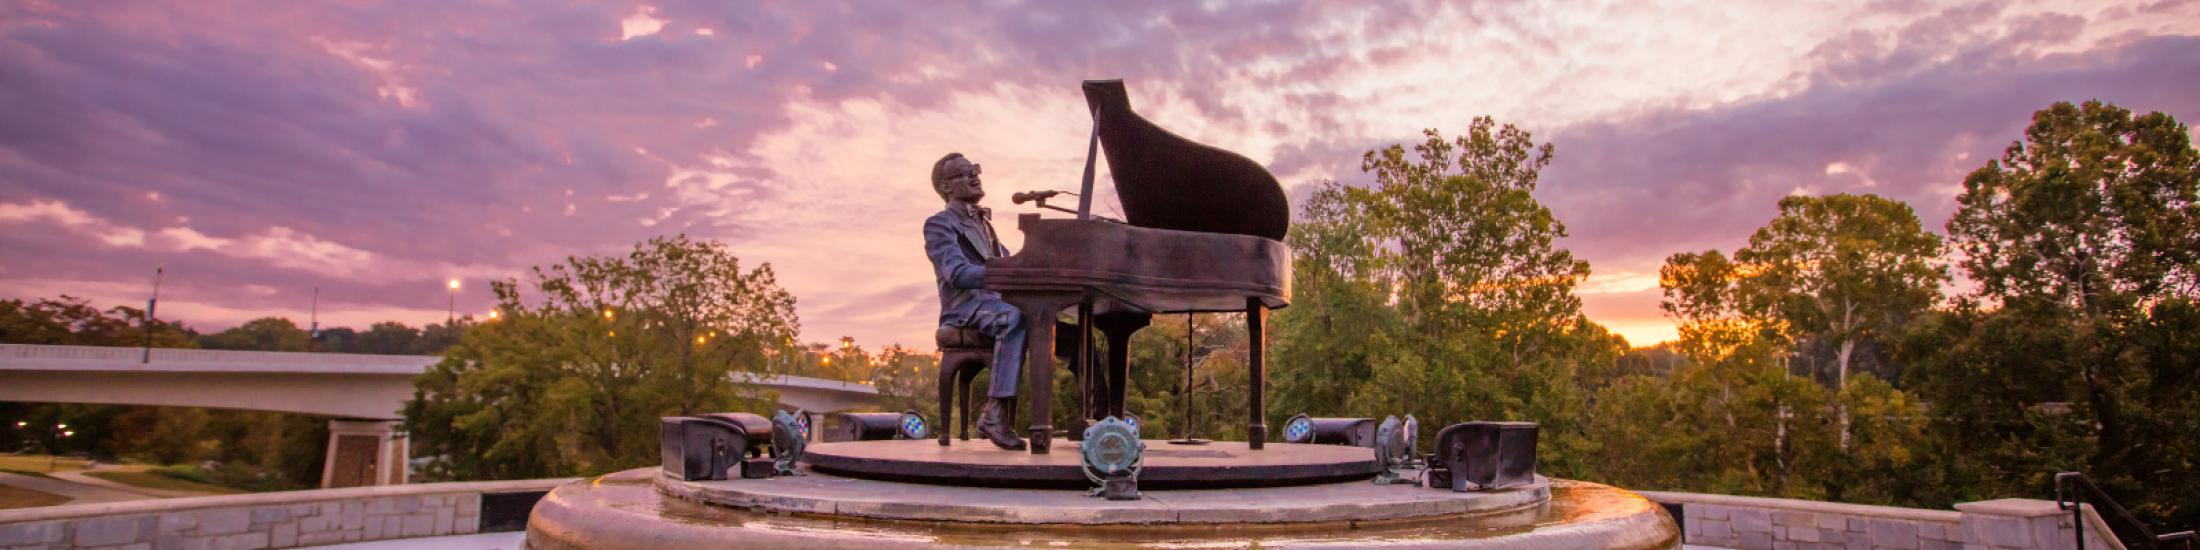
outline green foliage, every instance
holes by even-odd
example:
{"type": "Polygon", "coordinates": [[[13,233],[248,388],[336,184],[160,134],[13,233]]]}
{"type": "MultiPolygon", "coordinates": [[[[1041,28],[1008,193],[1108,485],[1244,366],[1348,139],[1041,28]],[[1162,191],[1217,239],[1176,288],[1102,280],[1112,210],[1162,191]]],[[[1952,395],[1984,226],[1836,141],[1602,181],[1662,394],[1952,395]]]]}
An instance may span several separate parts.
{"type": "Polygon", "coordinates": [[[1934,263],[1942,247],[1937,237],[1923,230],[1907,204],[1870,195],[1783,198],[1777,216],[1730,257],[1716,250],[1672,255],[1661,269],[1662,309],[1681,323],[1681,339],[1674,347],[1686,362],[1663,377],[1634,375],[1600,392],[1589,431],[1601,447],[1600,461],[1611,481],[1641,487],[1894,504],[1907,502],[1917,485],[1910,469],[1927,420],[1918,400],[1870,373],[1849,374],[1858,345],[1890,339],[1936,301],[1945,270],[1934,263]],[[1795,372],[1796,367],[1820,362],[1815,352],[1830,352],[1834,371],[1825,386],[1795,372]]]}
{"type": "Polygon", "coordinates": [[[190,482],[208,484],[214,483],[213,476],[203,469],[194,466],[180,465],[178,466],[168,466],[160,467],[149,470],[155,474],[190,482]]]}
{"type": "Polygon", "coordinates": [[[1716,250],[1672,255],[1660,270],[1665,299],[1660,308],[1683,323],[1737,320],[1752,326],[1762,337],[1795,344],[1822,342],[1834,357],[1821,359],[1802,352],[1797,358],[1808,364],[1824,362],[1833,366],[1832,387],[1845,385],[1858,344],[1879,341],[1934,304],[1947,273],[1936,263],[1942,249],[1939,237],[1924,231],[1909,205],[1874,195],[1840,195],[1820,197],[1792,196],[1781,199],[1778,216],[1751,236],[1748,245],[1734,252],[1732,261],[1716,250]]]}
{"type": "Polygon", "coordinates": [[[1418,415],[1426,438],[1447,424],[1471,420],[1532,420],[1544,425],[1541,461],[1546,472],[1582,474],[1594,445],[1580,431],[1590,389],[1603,384],[1624,348],[1624,341],[1583,318],[1573,288],[1588,275],[1588,266],[1554,243],[1565,235],[1564,225],[1533,197],[1540,170],[1552,160],[1552,147],[1534,144],[1530,133],[1482,116],[1455,140],[1430,129],[1409,155],[1403,144],[1367,152],[1361,164],[1376,180],[1366,189],[1327,183],[1303,206],[1290,238],[1295,252],[1295,305],[1275,315],[1272,425],[1299,411],[1321,416],[1418,415]]]}
{"type": "MultiPolygon", "coordinates": [[[[1836,449],[1849,452],[1854,436],[1852,402],[1871,407],[1875,444],[1914,433],[1922,419],[1909,413],[1910,397],[1869,375],[1858,385],[1850,375],[1859,346],[1879,344],[1937,301],[1946,270],[1936,263],[1943,247],[1938,236],[1925,232],[1909,205],[1874,195],[1841,195],[1820,197],[1790,196],[1779,201],[1779,215],[1754,233],[1746,246],[1734,252],[1732,261],[1718,251],[1674,254],[1661,269],[1662,309],[1683,323],[1684,347],[1722,346],[1733,339],[1755,339],[1769,356],[1784,360],[1778,369],[1742,379],[1765,384],[1767,389],[1790,389],[1789,365],[1804,366],[1806,374],[1818,374],[1808,365],[1829,364],[1831,414],[1837,427],[1836,449]],[[1688,338],[1711,338],[1720,342],[1689,342],[1688,338]]],[[[1830,461],[1822,474],[1850,474],[1908,462],[1906,452],[1886,457],[1865,456],[1884,449],[1860,448],[1844,460],[1830,461]]],[[[1849,491],[1866,483],[1815,484],[1796,476],[1810,486],[1798,488],[1785,480],[1776,486],[1784,490],[1839,499],[1858,497],[1849,491]]],[[[1784,404],[1783,415],[1817,414],[1784,404]]],[[[1789,445],[1787,424],[1782,424],[1782,445],[1789,445]]],[[[1781,459],[1782,481],[1791,462],[1781,459]]]]}
{"type": "Polygon", "coordinates": [[[723,244],[678,236],[641,242],[626,257],[574,257],[559,265],[535,269],[532,301],[524,300],[517,280],[494,283],[501,318],[468,331],[440,362],[416,381],[416,396],[406,407],[407,425],[423,454],[445,457],[427,473],[444,479],[507,479],[593,474],[654,463],[657,440],[656,417],[726,411],[768,412],[775,398],[738,387],[735,378],[767,371],[766,351],[791,340],[797,329],[793,297],[778,286],[769,265],[746,271],[723,244]]]}
{"type": "MultiPolygon", "coordinates": [[[[1242,440],[1246,438],[1249,374],[1246,358],[1250,349],[1242,314],[1194,314],[1189,321],[1182,315],[1157,316],[1149,327],[1136,332],[1130,346],[1130,390],[1126,396],[1126,410],[1140,416],[1145,437],[1163,439],[1190,436],[1219,440],[1242,440]],[[1188,353],[1193,366],[1190,381],[1186,380],[1184,364],[1188,353]]],[[[1065,391],[1058,398],[1070,398],[1075,392],[1065,391]]]]}
{"type": "Polygon", "coordinates": [[[63,295],[56,299],[41,299],[31,303],[17,298],[0,300],[0,343],[55,345],[116,346],[146,346],[168,348],[196,348],[195,333],[178,322],[154,320],[149,334],[144,311],[120,305],[101,312],[84,299],[63,295]]]}
{"type": "Polygon", "coordinates": [[[886,347],[877,354],[869,379],[879,392],[880,402],[878,409],[883,412],[917,411],[936,422],[938,406],[937,386],[938,358],[932,354],[920,353],[897,344],[886,347]]]}
{"type": "Polygon", "coordinates": [[[2200,319],[2194,304],[2200,297],[2200,180],[2200,152],[2192,147],[2187,127],[2161,112],[2140,115],[2100,101],[2058,103],[2035,114],[2024,138],[1968,177],[1947,228],[1977,291],[1962,304],[1909,334],[1899,352],[1919,370],[1915,387],[1941,418],[1943,471],[1955,482],[1987,493],[2040,492],[2055,471],[2084,471],[2139,514],[2174,525],[2200,524],[2200,480],[2190,474],[2200,457],[2200,372],[2200,319]]]}
{"type": "Polygon", "coordinates": [[[202,337],[200,344],[209,349],[307,352],[310,334],[285,317],[266,317],[252,320],[233,328],[202,337]]]}
{"type": "Polygon", "coordinates": [[[2062,102],[2036,113],[2023,141],[2010,145],[2001,160],[1991,161],[1967,177],[1947,229],[1955,246],[1964,253],[1963,265],[1984,297],[2006,300],[2034,299],[2058,302],[2089,318],[2124,311],[2169,295],[2192,296],[2200,292],[2200,199],[2195,181],[2200,178],[2200,153],[2193,149],[2187,127],[2166,114],[2154,113],[2134,117],[2130,111],[2097,100],[2078,105],[2062,102]]]}

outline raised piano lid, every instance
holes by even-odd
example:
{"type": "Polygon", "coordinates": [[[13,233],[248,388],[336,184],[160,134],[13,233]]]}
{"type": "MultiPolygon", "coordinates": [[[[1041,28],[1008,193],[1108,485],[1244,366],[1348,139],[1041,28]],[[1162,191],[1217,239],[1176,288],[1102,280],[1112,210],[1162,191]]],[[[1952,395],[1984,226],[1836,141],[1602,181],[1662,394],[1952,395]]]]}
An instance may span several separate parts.
{"type": "Polygon", "coordinates": [[[1122,80],[1092,80],[1082,84],[1127,222],[1135,226],[1198,232],[1250,235],[1280,241],[1288,234],[1290,212],[1287,198],[1276,178],[1261,165],[1237,153],[1194,142],[1163,129],[1132,111],[1122,80]]]}

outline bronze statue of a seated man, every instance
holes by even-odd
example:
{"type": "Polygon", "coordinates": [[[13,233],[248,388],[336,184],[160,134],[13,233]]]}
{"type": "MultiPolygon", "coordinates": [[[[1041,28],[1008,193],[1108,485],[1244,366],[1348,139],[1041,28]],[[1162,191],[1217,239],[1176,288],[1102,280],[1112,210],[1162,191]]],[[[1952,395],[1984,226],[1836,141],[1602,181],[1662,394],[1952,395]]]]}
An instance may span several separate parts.
{"type": "Polygon", "coordinates": [[[935,163],[930,176],[933,189],[945,202],[947,207],[925,220],[924,232],[927,254],[934,268],[941,303],[940,326],[978,331],[993,339],[995,348],[987,402],[978,421],[979,434],[1003,449],[1023,450],[1026,444],[1007,423],[1007,412],[1018,393],[1027,329],[1021,311],[1005,302],[999,293],[983,288],[985,261],[1008,255],[990,223],[990,210],[977,204],[985,195],[980,178],[980,166],[958,153],[950,153],[935,163]]]}

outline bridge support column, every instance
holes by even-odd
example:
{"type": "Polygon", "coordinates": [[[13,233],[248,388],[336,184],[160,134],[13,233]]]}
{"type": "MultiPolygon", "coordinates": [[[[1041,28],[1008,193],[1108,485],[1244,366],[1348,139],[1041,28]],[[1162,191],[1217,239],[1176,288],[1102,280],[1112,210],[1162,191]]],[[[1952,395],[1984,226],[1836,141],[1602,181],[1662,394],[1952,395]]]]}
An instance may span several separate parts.
{"type": "Polygon", "coordinates": [[[330,421],[330,436],[325,457],[322,488],[331,488],[404,484],[409,476],[409,442],[405,433],[399,429],[400,421],[336,419],[330,421]]]}

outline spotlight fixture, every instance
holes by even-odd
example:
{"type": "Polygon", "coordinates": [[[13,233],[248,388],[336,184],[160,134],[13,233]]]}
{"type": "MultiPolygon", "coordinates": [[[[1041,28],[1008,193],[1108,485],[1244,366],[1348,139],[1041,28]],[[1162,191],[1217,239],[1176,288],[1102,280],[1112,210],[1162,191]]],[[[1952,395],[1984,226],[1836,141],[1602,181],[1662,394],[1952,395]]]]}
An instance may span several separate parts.
{"type": "Polygon", "coordinates": [[[1533,482],[1535,475],[1538,424],[1533,422],[1468,422],[1449,426],[1439,432],[1431,472],[1431,486],[1444,486],[1456,491],[1489,490],[1529,484],[1533,482]]]}
{"type": "Polygon", "coordinates": [[[923,439],[929,435],[929,425],[923,415],[912,410],[899,413],[832,413],[827,416],[828,423],[833,425],[826,433],[827,441],[863,441],[905,439],[923,439]]]}
{"type": "Polygon", "coordinates": [[[808,411],[805,410],[796,412],[796,425],[803,441],[814,441],[813,420],[813,415],[808,411]]]}
{"type": "Polygon", "coordinates": [[[774,459],[772,469],[774,475],[802,475],[795,467],[806,451],[807,439],[802,434],[804,429],[798,416],[785,410],[779,410],[773,417],[772,455],[774,459]]]}
{"type": "Polygon", "coordinates": [[[1419,479],[1405,479],[1397,471],[1408,466],[1413,441],[1409,423],[1394,416],[1387,416],[1378,427],[1374,451],[1380,470],[1373,482],[1378,485],[1406,484],[1419,485],[1419,479]]]}
{"type": "Polygon", "coordinates": [[[693,417],[664,417],[660,419],[660,449],[661,469],[664,475],[685,481],[708,480],[724,480],[736,469],[742,470],[738,475],[749,478],[744,459],[761,456],[772,442],[774,433],[773,425],[758,415],[743,413],[716,413],[693,417]]]}
{"type": "Polygon", "coordinates": [[[1079,445],[1084,475],[1097,486],[1088,494],[1118,501],[1141,499],[1136,483],[1138,474],[1142,467],[1142,455],[1146,445],[1140,440],[1138,428],[1122,419],[1111,416],[1087,428],[1079,445]]]}
{"type": "Polygon", "coordinates": [[[901,414],[898,420],[898,439],[926,439],[929,433],[925,417],[912,409],[901,414]]]}
{"type": "Polygon", "coordinates": [[[1303,413],[1293,417],[1284,424],[1283,437],[1285,443],[1342,445],[1364,447],[1375,447],[1377,426],[1373,418],[1315,418],[1303,413]]]}

